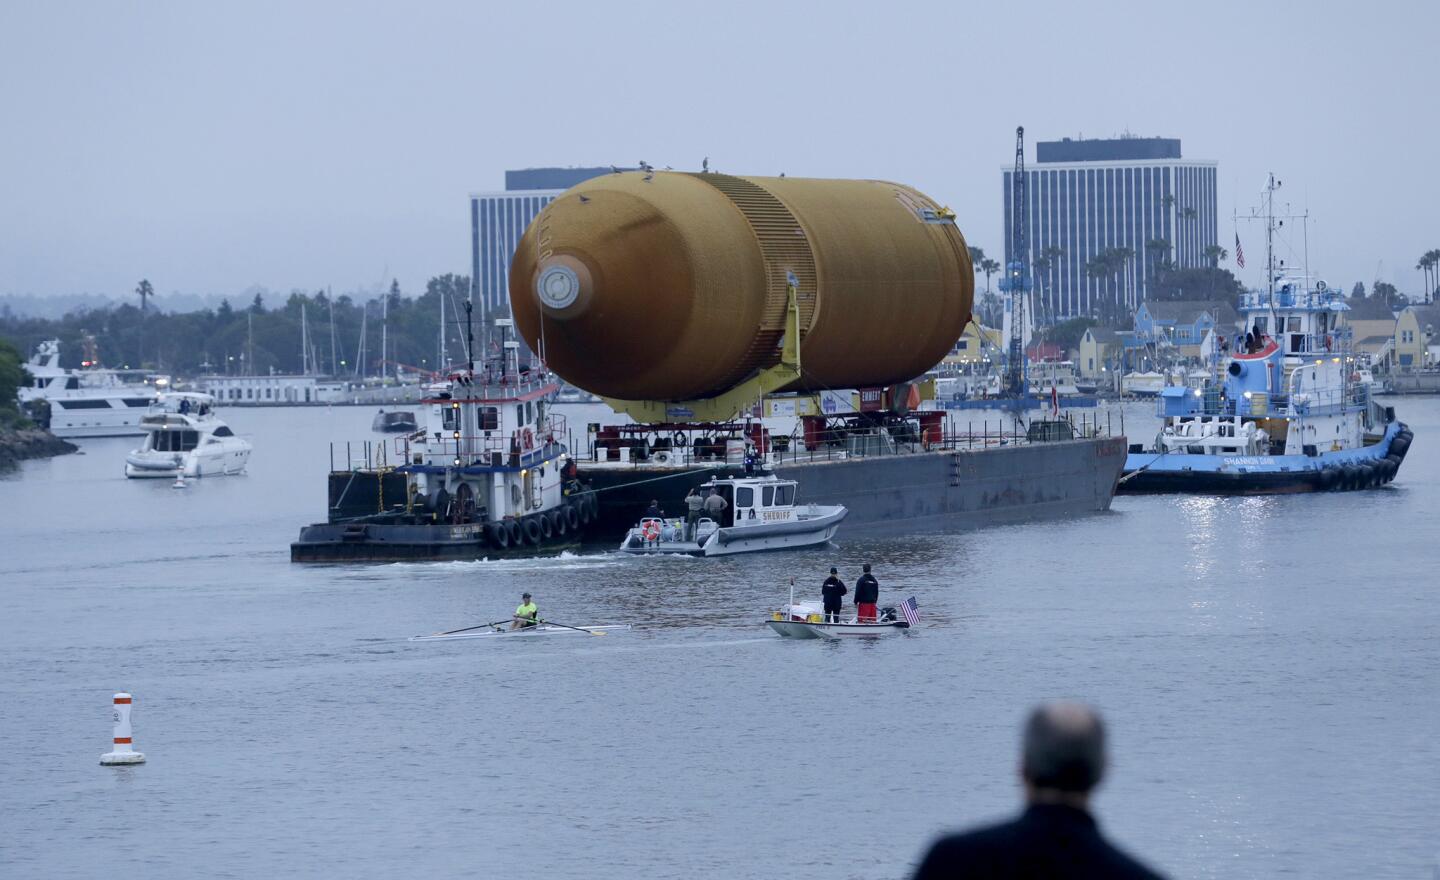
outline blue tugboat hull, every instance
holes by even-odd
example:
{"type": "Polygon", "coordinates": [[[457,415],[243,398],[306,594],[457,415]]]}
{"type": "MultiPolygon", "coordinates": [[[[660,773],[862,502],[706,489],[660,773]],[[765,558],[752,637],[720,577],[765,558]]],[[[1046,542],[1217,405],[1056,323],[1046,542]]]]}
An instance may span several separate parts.
{"type": "Polygon", "coordinates": [[[1389,425],[1381,441],[1363,448],[1310,456],[1300,455],[1257,456],[1130,452],[1116,494],[1176,494],[1253,495],[1352,490],[1377,487],[1393,479],[1408,450],[1412,433],[1403,423],[1396,422],[1389,425]]]}

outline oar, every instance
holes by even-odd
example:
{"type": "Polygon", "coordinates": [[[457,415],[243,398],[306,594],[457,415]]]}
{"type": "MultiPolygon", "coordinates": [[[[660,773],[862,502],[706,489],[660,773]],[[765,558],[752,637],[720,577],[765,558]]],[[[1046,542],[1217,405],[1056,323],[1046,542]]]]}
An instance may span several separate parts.
{"type": "Polygon", "coordinates": [[[607,634],[603,631],[593,630],[581,628],[553,622],[554,621],[544,620],[538,622],[551,626],[555,626],[587,633],[596,636],[603,636],[607,634]]]}
{"type": "Polygon", "coordinates": [[[489,627],[495,627],[511,621],[511,617],[503,620],[454,630],[432,634],[438,636],[454,634],[489,627]]]}

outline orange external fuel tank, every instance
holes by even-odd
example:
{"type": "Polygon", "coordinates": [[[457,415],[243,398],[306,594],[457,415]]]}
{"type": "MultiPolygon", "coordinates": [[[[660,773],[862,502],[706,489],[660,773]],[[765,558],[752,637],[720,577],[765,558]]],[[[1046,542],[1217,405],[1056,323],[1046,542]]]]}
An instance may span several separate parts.
{"type": "Polygon", "coordinates": [[[794,284],[801,331],[801,378],[782,390],[872,387],[913,379],[945,357],[970,318],[975,280],[968,249],[951,213],[911,187],[881,181],[746,177],[710,173],[624,172],[587,180],[561,195],[536,218],[519,243],[510,274],[511,307],[519,332],[556,373],[580,388],[614,399],[661,401],[696,400],[720,395],[780,360],[789,311],[787,285],[794,284]]]}

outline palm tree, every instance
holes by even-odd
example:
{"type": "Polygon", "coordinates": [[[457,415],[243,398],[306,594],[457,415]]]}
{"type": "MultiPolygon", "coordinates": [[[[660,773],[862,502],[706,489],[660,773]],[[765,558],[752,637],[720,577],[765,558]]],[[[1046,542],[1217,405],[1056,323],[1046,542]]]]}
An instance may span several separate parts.
{"type": "Polygon", "coordinates": [[[154,296],[153,287],[147,279],[142,279],[135,291],[140,298],[142,305],[141,307],[142,315],[146,312],[148,300],[154,296]]]}
{"type": "Polygon", "coordinates": [[[1433,249],[1425,253],[1415,267],[1424,273],[1425,295],[1425,301],[1428,302],[1432,300],[1440,283],[1440,249],[1433,249]]]}
{"type": "MultiPolygon", "coordinates": [[[[1158,281],[1158,274],[1166,265],[1172,245],[1168,239],[1158,238],[1146,242],[1145,249],[1149,257],[1150,271],[1150,285],[1155,285],[1158,281]]],[[[1147,287],[1147,298],[1149,292],[1147,287]]]]}
{"type": "Polygon", "coordinates": [[[1041,257],[1046,261],[1049,271],[1049,276],[1046,282],[1053,293],[1055,286],[1055,279],[1054,275],[1065,255],[1065,251],[1061,248],[1055,245],[1051,245],[1041,249],[1041,257]]]}
{"type": "Polygon", "coordinates": [[[1045,287],[1041,282],[1047,275],[1051,267],[1051,261],[1042,253],[1034,258],[1033,265],[1036,282],[1037,303],[1040,309],[1046,308],[1045,287]]]}
{"type": "Polygon", "coordinates": [[[1133,297],[1131,270],[1136,253],[1133,249],[1127,247],[1113,248],[1114,257],[1123,275],[1122,293],[1124,294],[1124,300],[1127,308],[1131,306],[1133,297]]]}
{"type": "Polygon", "coordinates": [[[1218,268],[1218,263],[1228,258],[1228,250],[1222,246],[1216,245],[1209,245],[1203,249],[1202,253],[1203,257],[1211,262],[1212,267],[1218,268]]]}
{"type": "Polygon", "coordinates": [[[1118,304],[1115,289],[1117,277],[1124,269],[1123,249],[1111,248],[1099,252],[1087,262],[1086,272],[1089,277],[1105,282],[1107,295],[1102,297],[1098,311],[1100,317],[1108,323],[1112,321],[1118,311],[1118,304]]]}
{"type": "Polygon", "coordinates": [[[999,271],[1000,265],[996,260],[983,257],[977,267],[977,271],[984,273],[986,278],[986,294],[989,295],[990,291],[990,279],[993,274],[999,271]]]}

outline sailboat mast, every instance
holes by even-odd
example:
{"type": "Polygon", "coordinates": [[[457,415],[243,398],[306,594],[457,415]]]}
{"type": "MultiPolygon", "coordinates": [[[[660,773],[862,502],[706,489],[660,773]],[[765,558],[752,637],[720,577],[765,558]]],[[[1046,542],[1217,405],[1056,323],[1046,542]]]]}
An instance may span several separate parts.
{"type": "Polygon", "coordinates": [[[308,331],[306,305],[303,301],[301,306],[302,324],[302,338],[301,342],[302,354],[302,375],[310,375],[310,345],[308,331]]]}
{"type": "Polygon", "coordinates": [[[384,295],[382,310],[382,347],[380,365],[380,375],[383,380],[386,375],[388,355],[388,308],[389,294],[384,295]]]}
{"type": "Polygon", "coordinates": [[[331,376],[338,377],[337,349],[336,338],[334,300],[332,290],[327,285],[327,299],[329,304],[330,322],[330,332],[331,376]]]}
{"type": "Polygon", "coordinates": [[[359,342],[354,373],[357,378],[363,378],[363,374],[365,350],[365,342],[367,333],[368,313],[368,303],[362,309],[362,320],[359,337],[359,342]]]}
{"type": "Polygon", "coordinates": [[[437,372],[443,372],[446,366],[445,311],[445,294],[443,290],[438,290],[439,324],[438,354],[437,361],[437,372]]]}

